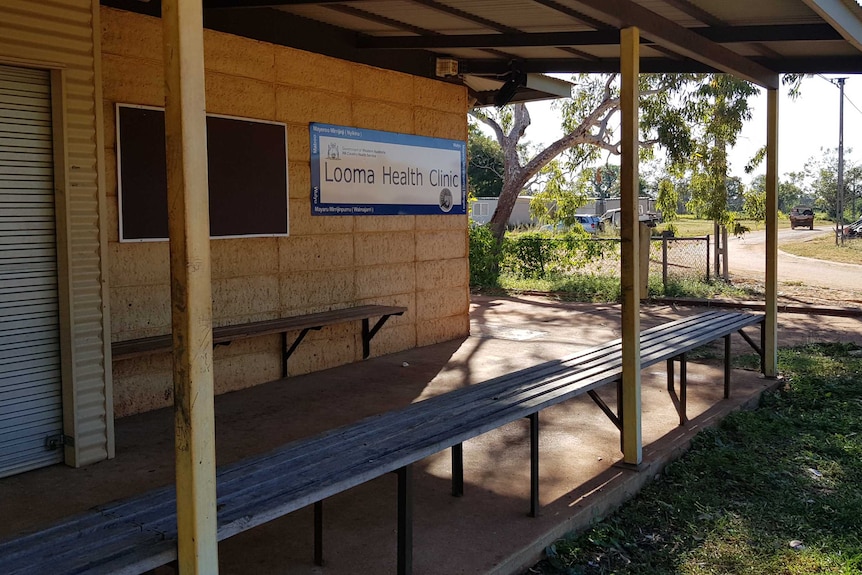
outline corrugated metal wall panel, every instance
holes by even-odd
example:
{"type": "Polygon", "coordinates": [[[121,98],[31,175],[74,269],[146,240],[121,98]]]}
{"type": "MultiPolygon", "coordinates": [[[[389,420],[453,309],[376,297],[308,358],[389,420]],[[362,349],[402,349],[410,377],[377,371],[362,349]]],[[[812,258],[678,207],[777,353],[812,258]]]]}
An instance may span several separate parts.
{"type": "Polygon", "coordinates": [[[0,66],[0,180],[3,184],[0,194],[0,477],[17,473],[63,461],[63,452],[46,448],[47,437],[61,434],[63,429],[61,393],[62,389],[58,278],[53,169],[53,135],[51,117],[52,102],[49,71],[0,66]],[[23,234],[25,241],[17,241],[23,234]]]}
{"type": "Polygon", "coordinates": [[[27,0],[4,0],[0,5],[0,62],[6,57],[19,61],[34,61],[61,68],[64,76],[67,174],[66,231],[69,259],[68,278],[63,279],[70,287],[70,312],[72,356],[69,363],[72,381],[65,381],[64,410],[74,415],[74,421],[67,421],[67,432],[75,435],[75,446],[68,463],[82,465],[106,458],[110,452],[108,435],[111,427],[110,372],[105,370],[105,329],[102,294],[102,249],[99,216],[100,212],[97,163],[101,135],[97,131],[96,108],[102,104],[96,101],[97,65],[94,40],[101,33],[92,27],[97,20],[98,3],[91,0],[52,0],[48,2],[34,2],[27,0]]]}

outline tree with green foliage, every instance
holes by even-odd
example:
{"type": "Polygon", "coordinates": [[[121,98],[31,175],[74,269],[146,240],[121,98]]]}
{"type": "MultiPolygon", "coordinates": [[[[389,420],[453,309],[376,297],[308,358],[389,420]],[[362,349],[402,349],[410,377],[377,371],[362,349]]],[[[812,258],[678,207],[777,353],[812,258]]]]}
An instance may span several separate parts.
{"type": "Polygon", "coordinates": [[[689,132],[692,148],[690,156],[675,161],[677,169],[691,171],[692,197],[688,205],[691,211],[718,224],[728,224],[731,219],[728,204],[729,191],[727,149],[735,144],[744,122],[752,118],[748,99],[757,93],[757,88],[750,83],[725,74],[712,74],[706,76],[690,93],[680,111],[681,116],[693,129],[689,132]]]}
{"type": "Polygon", "coordinates": [[[594,187],[594,194],[596,197],[613,198],[620,196],[620,166],[615,164],[604,164],[606,165],[593,168],[586,168],[594,187]]]}
{"type": "Polygon", "coordinates": [[[747,218],[760,222],[766,221],[766,193],[765,186],[759,189],[754,188],[749,189],[744,196],[743,211],[747,218]]]}
{"type": "Polygon", "coordinates": [[[577,209],[584,205],[592,189],[591,172],[587,170],[582,170],[577,178],[570,178],[561,165],[560,161],[554,160],[544,167],[541,172],[544,177],[542,189],[534,195],[530,203],[530,212],[532,217],[544,224],[561,224],[567,228],[582,230],[576,218],[577,209]]]}
{"type": "Polygon", "coordinates": [[[844,180],[846,193],[845,198],[845,204],[850,210],[850,221],[855,221],[857,217],[862,209],[862,202],[859,201],[862,199],[862,165],[855,164],[847,168],[845,164],[844,180]]]}
{"type": "MultiPolygon", "coordinates": [[[[652,147],[657,144],[663,147],[669,162],[678,173],[691,172],[692,206],[706,217],[721,222],[727,221],[727,146],[734,144],[744,121],[751,116],[746,98],[756,93],[756,88],[745,82],[722,74],[643,74],[639,77],[640,89],[641,157],[652,158],[652,147]]],[[[504,173],[502,193],[489,225],[497,241],[501,241],[517,197],[530,180],[543,173],[551,195],[567,191],[584,198],[588,192],[574,175],[585,165],[596,160],[603,154],[620,155],[621,149],[614,123],[620,108],[618,75],[582,75],[572,78],[576,86],[571,98],[561,101],[563,136],[543,149],[531,154],[520,143],[532,120],[524,103],[496,109],[473,110],[470,114],[491,129],[503,152],[504,173]],[[574,183],[559,185],[559,177],[574,183]],[[547,168],[556,159],[557,166],[547,168]]]]}
{"type": "MultiPolygon", "coordinates": [[[[777,202],[779,211],[786,214],[795,206],[801,203],[810,204],[814,202],[805,194],[800,186],[803,181],[803,176],[799,173],[792,172],[784,174],[778,185],[777,202]]],[[[765,175],[761,174],[752,179],[748,193],[751,194],[756,194],[763,197],[765,202],[765,192],[766,186],[765,179],[765,175]]],[[[746,197],[747,202],[753,201],[746,197]]],[[[765,203],[763,209],[765,214],[765,203]]]]}
{"type": "Polygon", "coordinates": [[[667,223],[667,230],[674,233],[677,232],[673,223],[677,218],[677,211],[679,203],[679,193],[671,180],[665,178],[660,181],[658,185],[658,194],[656,203],[656,207],[662,215],[662,220],[667,223]]]}
{"type": "MultiPolygon", "coordinates": [[[[472,116],[482,122],[492,130],[504,154],[504,170],[503,189],[496,209],[489,224],[498,243],[502,241],[503,235],[518,196],[529,181],[535,177],[554,160],[563,153],[569,151],[569,156],[558,163],[559,170],[567,176],[571,174],[574,167],[579,167],[603,150],[615,154],[620,154],[619,142],[615,141],[611,120],[619,109],[620,101],[616,85],[617,75],[599,76],[582,75],[572,98],[566,99],[562,105],[564,120],[564,136],[530,157],[526,156],[524,147],[519,145],[532,121],[526,105],[520,103],[497,109],[478,109],[471,112],[472,116]]],[[[551,168],[550,173],[552,183],[557,169],[551,168]]]]}
{"type": "MultiPolygon", "coordinates": [[[[821,148],[821,154],[811,157],[805,164],[803,172],[806,185],[814,197],[814,205],[819,209],[826,212],[830,218],[836,218],[837,213],[838,159],[837,148],[825,149],[821,148]]],[[[859,171],[859,167],[853,164],[848,156],[853,152],[849,148],[845,153],[845,197],[844,207],[848,207],[848,198],[847,189],[855,190],[855,180],[859,171]],[[851,178],[850,182],[846,181],[851,178]]]]}
{"type": "Polygon", "coordinates": [[[468,191],[474,197],[498,197],[502,191],[503,185],[504,163],[502,150],[496,141],[482,132],[474,123],[469,124],[467,153],[468,161],[467,171],[468,191]]]}

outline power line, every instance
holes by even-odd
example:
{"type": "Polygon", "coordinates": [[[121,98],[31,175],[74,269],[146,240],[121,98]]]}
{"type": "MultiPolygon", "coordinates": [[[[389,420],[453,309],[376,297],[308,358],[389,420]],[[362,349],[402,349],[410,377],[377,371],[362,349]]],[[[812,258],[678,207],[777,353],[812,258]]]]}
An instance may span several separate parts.
{"type": "MultiPolygon", "coordinates": [[[[858,112],[862,115],[862,110],[848,97],[845,91],[844,95],[844,99],[858,112]]],[[[820,74],[817,74],[817,78],[818,77],[824,80],[837,87],[839,86],[834,80],[826,77],[820,74]]]]}
{"type": "Polygon", "coordinates": [[[845,94],[845,98],[850,105],[858,112],[862,115],[862,110],[854,104],[850,98],[845,94]]]}

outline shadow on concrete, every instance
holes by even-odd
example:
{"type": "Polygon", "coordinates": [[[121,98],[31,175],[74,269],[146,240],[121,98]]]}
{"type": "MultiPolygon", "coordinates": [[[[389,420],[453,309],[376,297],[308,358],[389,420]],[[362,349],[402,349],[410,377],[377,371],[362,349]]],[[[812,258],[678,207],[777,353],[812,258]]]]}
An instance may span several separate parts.
{"type": "MultiPolygon", "coordinates": [[[[732,410],[752,405],[772,382],[751,371],[734,370],[732,399],[723,400],[720,362],[707,358],[689,363],[688,423],[681,427],[667,390],[663,365],[642,372],[644,464],[639,472],[620,468],[619,433],[589,398],[580,397],[540,413],[541,516],[529,518],[529,434],[526,420],[515,422],[467,442],[464,447],[466,493],[461,499],[450,496],[450,460],[448,450],[425,459],[414,466],[416,496],[414,574],[516,573],[536,560],[544,547],[566,531],[586,524],[617,506],[683,451],[696,431],[715,423],[732,410]]],[[[269,450],[285,443],[538,363],[558,359],[582,349],[620,336],[619,306],[558,302],[537,298],[473,297],[471,337],[411,350],[222,395],[216,399],[218,465],[269,450]]],[[[395,573],[395,477],[388,474],[325,501],[325,568],[312,564],[312,521],[310,509],[304,509],[220,543],[222,574],[316,573],[331,575],[395,573]]],[[[20,533],[100,504],[173,482],[173,414],[168,408],[116,421],[117,459],[75,470],[59,465],[0,480],[0,537],[20,533]]],[[[780,345],[794,345],[818,341],[862,341],[862,319],[806,316],[780,316],[780,345]]],[[[642,323],[646,327],[700,310],[659,306],[643,308],[642,323]]],[[[733,337],[733,354],[753,353],[744,341],[733,337]]],[[[614,385],[598,390],[608,404],[615,405],[614,385]]]]}

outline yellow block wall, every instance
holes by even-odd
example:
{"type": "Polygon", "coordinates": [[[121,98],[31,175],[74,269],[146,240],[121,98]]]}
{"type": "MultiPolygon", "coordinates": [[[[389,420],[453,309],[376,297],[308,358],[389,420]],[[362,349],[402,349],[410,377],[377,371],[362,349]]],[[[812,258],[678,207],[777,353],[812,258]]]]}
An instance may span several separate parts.
{"type": "MultiPolygon", "coordinates": [[[[372,355],[379,355],[457,338],[469,332],[467,216],[311,216],[309,122],[320,122],[453,139],[466,139],[466,91],[460,87],[216,32],[205,32],[207,112],[287,123],[288,143],[290,237],[212,240],[214,325],[225,325],[372,303],[407,306],[404,316],[392,317],[371,343],[372,355]]],[[[120,244],[118,240],[115,103],[164,105],[161,23],[158,19],[102,7],[102,60],[104,101],[112,342],[170,332],[168,242],[120,244]]],[[[171,400],[171,363],[168,353],[118,361],[113,364],[115,414],[123,416],[168,405],[171,400]]],[[[264,336],[215,347],[215,390],[219,394],[280,378],[280,337],[264,336]]],[[[361,360],[362,349],[359,322],[312,331],[289,359],[291,376],[361,360]]]]}

